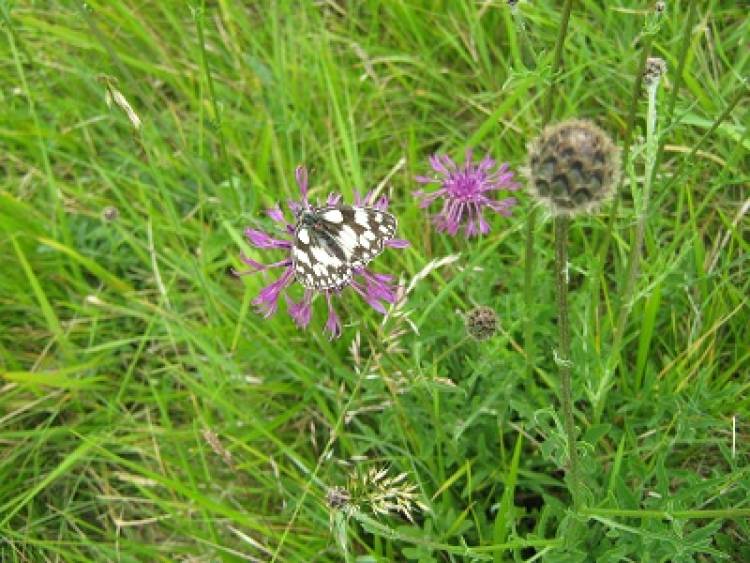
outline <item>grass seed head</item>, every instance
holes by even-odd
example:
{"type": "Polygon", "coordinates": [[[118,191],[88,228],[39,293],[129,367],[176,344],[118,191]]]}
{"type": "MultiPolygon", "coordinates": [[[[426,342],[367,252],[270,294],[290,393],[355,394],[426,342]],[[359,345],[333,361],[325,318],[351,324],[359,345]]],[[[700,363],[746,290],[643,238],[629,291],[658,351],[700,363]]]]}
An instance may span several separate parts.
{"type": "Polygon", "coordinates": [[[528,178],[530,191],[535,198],[549,208],[553,214],[572,216],[596,210],[613,195],[619,181],[620,153],[607,133],[588,120],[571,119],[549,126],[529,145],[527,166],[525,171],[528,178]]]}
{"type": "Polygon", "coordinates": [[[466,314],[465,319],[466,330],[471,337],[479,341],[485,340],[490,338],[497,332],[499,323],[498,318],[494,310],[486,306],[482,306],[473,309],[466,314]]]}
{"type": "Polygon", "coordinates": [[[338,510],[345,508],[351,502],[351,495],[347,489],[343,487],[336,486],[328,489],[326,496],[326,500],[327,504],[331,509],[338,510]]]}

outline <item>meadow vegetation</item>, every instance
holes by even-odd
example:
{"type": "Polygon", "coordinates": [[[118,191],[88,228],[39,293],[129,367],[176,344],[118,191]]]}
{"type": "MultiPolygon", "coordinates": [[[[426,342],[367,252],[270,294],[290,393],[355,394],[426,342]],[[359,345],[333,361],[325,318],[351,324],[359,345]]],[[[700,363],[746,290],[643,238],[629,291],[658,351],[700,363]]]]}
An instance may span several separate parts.
{"type": "Polygon", "coordinates": [[[509,2],[499,0],[215,1],[0,1],[0,561],[750,561],[750,190],[749,27],[746,6],[730,0],[509,2]],[[397,297],[382,315],[349,290],[335,303],[344,327],[336,340],[324,332],[326,300],[317,299],[308,329],[300,330],[284,309],[266,319],[251,303],[275,272],[246,274],[242,256],[271,262],[278,253],[257,251],[242,234],[247,227],[274,232],[265,210],[299,196],[294,170],[306,165],[313,200],[337,192],[348,202],[370,189],[387,196],[408,248],[384,252],[371,267],[400,281],[397,297]],[[611,136],[623,160],[615,197],[592,213],[560,220],[537,204],[523,177],[528,145],[549,124],[568,118],[590,119],[611,136]],[[467,150],[508,164],[520,186],[510,216],[487,214],[491,232],[475,237],[438,232],[429,219],[440,207],[419,208],[417,176],[432,176],[429,155],[446,154],[461,163],[467,150]],[[664,60],[667,69],[650,99],[641,77],[650,56],[664,60]],[[566,287],[569,346],[561,342],[558,283],[566,287]]]}

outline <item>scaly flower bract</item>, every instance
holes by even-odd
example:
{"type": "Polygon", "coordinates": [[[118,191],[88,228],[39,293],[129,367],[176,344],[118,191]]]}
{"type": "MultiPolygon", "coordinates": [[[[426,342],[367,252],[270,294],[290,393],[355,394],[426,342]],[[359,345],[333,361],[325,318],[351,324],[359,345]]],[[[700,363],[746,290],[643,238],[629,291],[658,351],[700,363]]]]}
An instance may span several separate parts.
{"type": "MultiPolygon", "coordinates": [[[[282,209],[278,206],[267,211],[267,215],[282,227],[284,238],[279,238],[260,230],[249,228],[244,231],[250,244],[259,250],[281,250],[286,255],[280,260],[265,265],[243,255],[242,259],[251,269],[238,274],[243,275],[278,268],[282,269],[281,276],[260,291],[253,303],[266,319],[276,313],[281,295],[285,296],[287,311],[299,327],[306,328],[312,319],[312,302],[318,294],[323,294],[327,304],[328,314],[325,329],[332,338],[340,337],[342,328],[341,321],[334,307],[334,298],[339,297],[345,288],[349,287],[377,311],[384,314],[386,310],[383,302],[394,303],[396,299],[396,288],[391,275],[375,273],[367,268],[359,268],[354,270],[352,278],[342,287],[317,291],[306,287],[300,301],[295,301],[289,296],[288,289],[296,282],[291,254],[296,224],[288,222],[282,209]]],[[[295,221],[301,211],[311,206],[308,200],[308,181],[307,170],[300,165],[296,170],[295,175],[302,199],[296,201],[292,200],[287,203],[295,221]]],[[[355,206],[369,206],[383,211],[387,210],[388,200],[385,196],[375,199],[374,194],[368,193],[365,197],[355,196],[355,206]]],[[[393,248],[404,248],[409,244],[406,240],[393,239],[386,242],[385,246],[393,248]]],[[[326,206],[338,205],[341,201],[341,195],[332,194],[327,197],[326,206]]]]}
{"type": "Polygon", "coordinates": [[[446,155],[434,155],[429,158],[431,167],[437,173],[437,177],[416,176],[416,181],[422,184],[439,183],[439,189],[432,192],[417,191],[413,194],[421,200],[420,207],[425,208],[438,199],[444,199],[443,208],[433,219],[437,229],[455,237],[462,225],[466,236],[470,237],[490,232],[490,227],[484,216],[485,208],[506,216],[510,216],[512,207],[516,204],[516,199],[512,197],[497,200],[489,197],[491,191],[515,191],[521,186],[513,181],[513,173],[506,162],[498,166],[495,160],[487,156],[478,163],[472,163],[472,152],[467,150],[465,162],[460,166],[446,155]]]}

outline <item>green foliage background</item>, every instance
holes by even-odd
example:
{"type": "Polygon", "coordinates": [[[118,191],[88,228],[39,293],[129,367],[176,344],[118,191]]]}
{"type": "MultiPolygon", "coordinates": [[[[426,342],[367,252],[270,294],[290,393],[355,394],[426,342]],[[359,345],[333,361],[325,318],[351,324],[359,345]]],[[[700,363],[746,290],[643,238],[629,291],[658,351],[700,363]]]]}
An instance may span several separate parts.
{"type": "Polygon", "coordinates": [[[269,561],[410,560],[681,561],[750,560],[749,376],[748,79],[750,27],[742,2],[700,1],[688,23],[688,1],[670,1],[659,19],[648,2],[574,1],[552,116],[592,118],[622,143],[639,62],[647,43],[670,67],[658,99],[664,151],[648,213],[644,262],[610,393],[595,394],[610,356],[636,214],[635,206],[643,181],[645,95],[638,96],[633,144],[618,207],[573,223],[569,245],[574,394],[586,504],[574,511],[564,473],[566,452],[558,408],[552,235],[548,219],[537,220],[533,310],[523,307],[525,218],[534,204],[523,191],[512,219],[494,218],[492,234],[476,241],[436,234],[411,194],[433,151],[461,158],[467,147],[521,167],[528,141],[540,131],[562,2],[522,2],[514,13],[501,1],[243,2],[21,1],[0,3],[0,265],[0,558],[4,561],[269,561]],[[262,210],[297,194],[292,171],[301,162],[310,168],[314,195],[369,189],[383,182],[411,249],[384,253],[375,266],[409,282],[434,259],[457,258],[423,273],[397,314],[384,320],[351,294],[343,300],[344,337],[330,343],[322,332],[322,302],[308,331],[299,331],[284,312],[264,321],[249,303],[271,277],[234,277],[241,252],[270,261],[243,242],[243,227],[270,228],[262,210]],[[404,471],[429,510],[414,509],[414,523],[397,514],[376,515],[365,502],[349,517],[326,506],[327,488],[347,485],[350,473],[386,466],[393,477],[404,471]],[[466,339],[461,314],[477,304],[494,307],[503,331],[482,344],[466,339]],[[121,92],[143,121],[137,132],[119,107],[104,104],[107,84],[121,92]],[[527,314],[535,329],[538,369],[527,374],[522,326],[527,314]],[[664,110],[677,82],[676,106],[668,129],[664,110]],[[603,263],[597,253],[609,231],[613,242],[603,263]],[[102,218],[107,206],[118,209],[114,221],[102,218]]]}

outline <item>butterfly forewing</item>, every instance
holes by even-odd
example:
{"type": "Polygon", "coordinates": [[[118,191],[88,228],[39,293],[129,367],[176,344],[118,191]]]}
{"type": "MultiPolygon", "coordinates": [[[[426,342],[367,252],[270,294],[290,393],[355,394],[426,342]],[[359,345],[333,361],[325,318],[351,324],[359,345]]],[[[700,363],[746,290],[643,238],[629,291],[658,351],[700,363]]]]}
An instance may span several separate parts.
{"type": "Polygon", "coordinates": [[[296,278],[306,287],[319,290],[341,287],[351,278],[353,270],[361,268],[383,251],[384,243],[394,237],[397,225],[395,217],[389,213],[368,207],[332,206],[330,207],[305,209],[301,214],[295,232],[295,238],[292,253],[296,278]]]}

